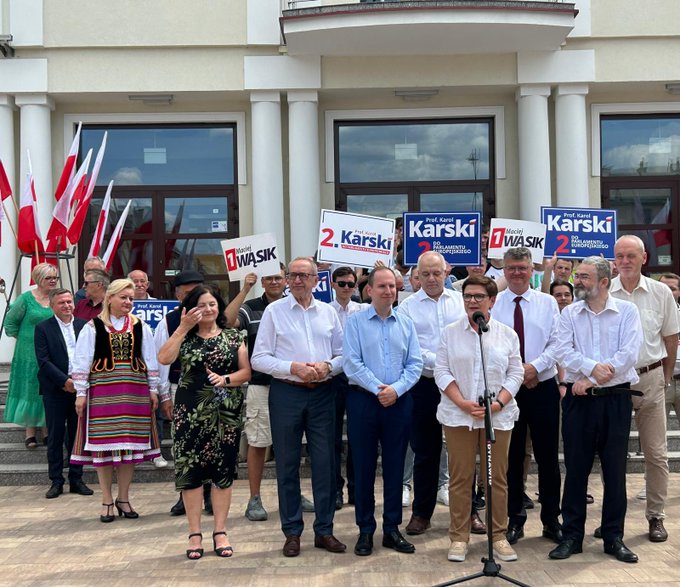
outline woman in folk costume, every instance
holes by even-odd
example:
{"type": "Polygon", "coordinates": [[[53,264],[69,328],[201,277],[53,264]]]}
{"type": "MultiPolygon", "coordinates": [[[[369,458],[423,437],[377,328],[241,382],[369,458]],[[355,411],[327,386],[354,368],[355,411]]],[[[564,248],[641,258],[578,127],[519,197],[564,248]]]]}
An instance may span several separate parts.
{"type": "Polygon", "coordinates": [[[147,325],[131,314],[134,297],[134,285],[130,279],[117,279],[108,287],[101,314],[84,326],[77,341],[73,372],[73,378],[77,393],[76,407],[79,417],[78,430],[71,461],[78,464],[92,464],[96,469],[102,493],[101,522],[113,522],[115,505],[119,515],[128,518],[138,518],[137,514],[129,503],[129,489],[136,464],[160,456],[159,443],[153,414],[158,406],[158,370],[152,332],[147,325]],[[118,495],[114,503],[112,493],[113,467],[117,468],[118,495]]]}

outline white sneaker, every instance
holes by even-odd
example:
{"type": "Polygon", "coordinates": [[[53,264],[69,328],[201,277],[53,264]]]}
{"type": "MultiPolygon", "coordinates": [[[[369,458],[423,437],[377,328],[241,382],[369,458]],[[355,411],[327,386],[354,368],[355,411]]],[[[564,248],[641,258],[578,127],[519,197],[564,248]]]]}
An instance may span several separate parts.
{"type": "Polygon", "coordinates": [[[437,497],[436,501],[439,503],[444,505],[448,507],[449,505],[449,494],[447,485],[442,485],[437,492],[437,497]]]}
{"type": "Polygon", "coordinates": [[[447,559],[454,562],[464,562],[468,551],[468,542],[454,542],[452,541],[448,552],[447,559]]]}
{"type": "Polygon", "coordinates": [[[402,494],[402,507],[407,507],[410,505],[411,499],[411,490],[409,486],[407,485],[403,485],[402,494]]]}
{"type": "Polygon", "coordinates": [[[156,468],[164,468],[168,466],[168,462],[161,456],[159,456],[153,459],[153,463],[156,468]]]}
{"type": "Polygon", "coordinates": [[[646,500],[647,496],[646,495],[646,486],[644,486],[639,492],[636,496],[637,499],[642,500],[646,500]]]}
{"type": "Polygon", "coordinates": [[[516,553],[512,547],[506,539],[500,539],[500,540],[493,542],[493,553],[495,557],[503,561],[514,561],[518,558],[516,553]]]}

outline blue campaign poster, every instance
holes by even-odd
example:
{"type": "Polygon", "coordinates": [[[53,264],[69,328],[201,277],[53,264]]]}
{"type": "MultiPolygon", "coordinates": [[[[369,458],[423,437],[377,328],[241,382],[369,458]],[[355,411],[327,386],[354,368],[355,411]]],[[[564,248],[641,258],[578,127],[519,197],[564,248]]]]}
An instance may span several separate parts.
{"type": "MultiPolygon", "coordinates": [[[[332,300],[331,272],[327,270],[318,271],[318,282],[312,293],[315,299],[325,302],[330,303],[332,300]]],[[[286,296],[290,294],[287,284],[283,292],[286,296]]]]}
{"type": "Polygon", "coordinates": [[[541,222],[546,225],[545,256],[549,257],[555,254],[559,257],[580,259],[593,255],[597,256],[602,255],[605,259],[614,260],[614,247],[617,237],[617,217],[616,210],[574,208],[563,208],[541,207],[541,222]]]}
{"type": "Polygon", "coordinates": [[[135,300],[134,303],[132,313],[137,316],[149,325],[153,331],[168,312],[172,311],[180,305],[179,300],[135,300]]]}
{"type": "Polygon", "coordinates": [[[408,266],[416,265],[419,256],[426,251],[433,251],[441,253],[452,266],[478,265],[480,261],[481,214],[477,212],[431,212],[427,213],[404,213],[403,232],[404,254],[404,263],[408,266]]]}

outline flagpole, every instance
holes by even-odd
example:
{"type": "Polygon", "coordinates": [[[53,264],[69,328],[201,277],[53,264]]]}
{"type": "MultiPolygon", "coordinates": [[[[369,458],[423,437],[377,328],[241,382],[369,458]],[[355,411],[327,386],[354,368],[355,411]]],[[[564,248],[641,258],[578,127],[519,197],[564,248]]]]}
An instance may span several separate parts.
{"type": "Polygon", "coordinates": [[[35,253],[36,257],[36,264],[38,264],[40,263],[39,252],[38,241],[36,240],[34,240],[35,253]]]}
{"type": "MultiPolygon", "coordinates": [[[[10,218],[7,213],[5,208],[4,201],[1,202],[3,212],[4,212],[5,217],[15,238],[15,240],[18,240],[17,235],[17,233],[14,227],[11,222],[10,218]]],[[[14,201],[13,197],[12,200],[14,201]]],[[[15,205],[16,207],[16,202],[15,205]]]]}

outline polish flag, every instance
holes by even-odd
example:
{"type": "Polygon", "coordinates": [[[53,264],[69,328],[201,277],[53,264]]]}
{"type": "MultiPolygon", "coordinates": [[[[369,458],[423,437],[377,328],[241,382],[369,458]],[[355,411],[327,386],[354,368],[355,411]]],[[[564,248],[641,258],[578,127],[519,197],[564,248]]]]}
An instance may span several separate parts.
{"type": "Polygon", "coordinates": [[[106,148],[108,132],[105,132],[93,166],[92,173],[88,182],[86,190],[84,194],[83,200],[89,202],[95,189],[103,158],[106,148]]]}
{"type": "MultiPolygon", "coordinates": [[[[667,198],[666,202],[655,217],[651,220],[651,224],[670,224],[671,220],[671,207],[670,198],[667,198]]],[[[658,247],[671,243],[670,237],[671,231],[670,229],[661,229],[652,231],[655,244],[658,247]]]]}
{"type": "Polygon", "coordinates": [[[47,234],[48,248],[48,252],[65,251],[68,245],[67,240],[67,236],[69,224],[69,216],[73,199],[83,182],[89,168],[92,151],[91,149],[86,156],[85,160],[76,173],[69,182],[61,197],[56,204],[53,211],[53,219],[47,234]]]}
{"type": "Polygon", "coordinates": [[[12,190],[2,162],[0,160],[0,199],[3,201],[12,196],[12,190]]]}
{"type": "Polygon", "coordinates": [[[75,136],[73,140],[63,168],[61,176],[55,192],[55,197],[58,202],[64,193],[67,187],[73,178],[75,173],[75,167],[78,154],[82,122],[78,124],[78,128],[75,136]]]}
{"type": "Polygon", "coordinates": [[[129,200],[112,234],[110,241],[103,258],[107,271],[109,271],[113,262],[114,257],[122,236],[122,234],[127,216],[131,205],[132,200],[129,200]]]}
{"type": "Polygon", "coordinates": [[[20,200],[20,206],[17,241],[18,247],[22,252],[30,254],[35,253],[36,249],[40,252],[44,252],[44,248],[38,222],[37,205],[30,154],[28,154],[28,167],[29,169],[23,191],[20,200]]]}
{"type": "Polygon", "coordinates": [[[105,232],[108,220],[112,188],[114,182],[111,180],[108,186],[106,194],[102,205],[95,233],[93,237],[88,257],[93,257],[98,256],[102,245],[105,232]]]}

